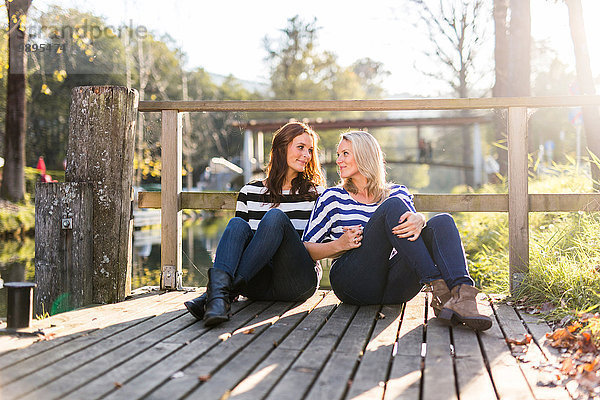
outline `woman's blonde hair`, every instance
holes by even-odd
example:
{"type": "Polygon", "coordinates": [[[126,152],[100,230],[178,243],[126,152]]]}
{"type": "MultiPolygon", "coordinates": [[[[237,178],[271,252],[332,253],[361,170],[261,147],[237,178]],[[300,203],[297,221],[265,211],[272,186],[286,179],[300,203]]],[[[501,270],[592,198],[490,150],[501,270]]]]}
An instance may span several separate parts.
{"type": "MultiPolygon", "coordinates": [[[[351,131],[342,133],[341,134],[340,144],[342,140],[348,140],[352,145],[353,154],[357,164],[358,171],[367,178],[367,193],[374,198],[375,202],[379,203],[387,198],[389,194],[388,184],[386,180],[386,173],[384,155],[378,142],[370,133],[363,131],[351,131]]],[[[348,192],[356,194],[359,190],[350,178],[342,179],[342,185],[348,192]]]]}

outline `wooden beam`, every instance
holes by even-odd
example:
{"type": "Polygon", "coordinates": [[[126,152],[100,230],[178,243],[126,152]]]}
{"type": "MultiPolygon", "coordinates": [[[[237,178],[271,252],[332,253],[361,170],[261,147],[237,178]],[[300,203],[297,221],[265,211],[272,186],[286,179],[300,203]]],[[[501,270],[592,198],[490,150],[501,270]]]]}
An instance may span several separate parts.
{"type": "Polygon", "coordinates": [[[283,111],[380,111],[403,110],[440,110],[489,109],[515,107],[525,107],[534,108],[557,107],[592,106],[600,105],[600,96],[585,95],[585,96],[513,97],[479,98],[451,99],[413,99],[391,100],[323,100],[319,101],[309,100],[270,100],[248,101],[141,101],[139,105],[139,111],[146,112],[160,112],[164,110],[173,110],[183,112],[206,111],[220,112],[225,111],[268,111],[272,112],[283,111]]]}
{"type": "MultiPolygon", "coordinates": [[[[414,194],[414,200],[417,210],[425,212],[508,212],[508,194],[414,194]]],[[[584,211],[589,212],[600,211],[600,194],[592,193],[553,193],[551,194],[529,194],[529,212],[569,212],[584,211]]],[[[229,210],[235,210],[237,192],[182,192],[181,197],[182,209],[229,210]]],[[[138,204],[140,208],[161,208],[161,192],[138,192],[138,204]]]]}
{"type": "Polygon", "coordinates": [[[508,109],[508,157],[509,229],[509,268],[510,290],[513,295],[528,271],[529,257],[529,238],[528,213],[529,209],[528,186],[528,164],[527,141],[527,107],[513,107],[508,109]]]}
{"type": "MultiPolygon", "coordinates": [[[[300,121],[308,124],[315,129],[321,130],[330,129],[357,129],[381,127],[402,127],[425,126],[459,126],[477,123],[488,123],[493,121],[492,117],[489,115],[460,117],[462,116],[444,116],[432,118],[389,118],[367,119],[339,119],[325,120],[321,118],[311,119],[304,119],[300,121]]],[[[274,131],[292,120],[265,120],[263,121],[251,120],[249,121],[233,121],[230,125],[242,130],[247,129],[254,131],[274,131]]]]}
{"type": "Polygon", "coordinates": [[[182,123],[181,114],[173,110],[163,110],[162,115],[162,125],[161,142],[162,146],[161,197],[161,289],[180,289],[182,285],[182,216],[180,199],[182,190],[182,123]]]}

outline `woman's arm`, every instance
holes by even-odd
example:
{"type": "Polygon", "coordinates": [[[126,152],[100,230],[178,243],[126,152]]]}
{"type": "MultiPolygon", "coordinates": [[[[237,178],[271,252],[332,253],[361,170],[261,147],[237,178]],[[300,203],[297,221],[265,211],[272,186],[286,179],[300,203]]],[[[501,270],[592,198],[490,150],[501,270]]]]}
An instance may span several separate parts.
{"type": "Polygon", "coordinates": [[[347,251],[354,248],[360,247],[362,239],[362,226],[356,226],[344,228],[344,233],[340,238],[330,242],[324,243],[303,242],[312,259],[316,261],[325,258],[337,258],[347,251]]]}

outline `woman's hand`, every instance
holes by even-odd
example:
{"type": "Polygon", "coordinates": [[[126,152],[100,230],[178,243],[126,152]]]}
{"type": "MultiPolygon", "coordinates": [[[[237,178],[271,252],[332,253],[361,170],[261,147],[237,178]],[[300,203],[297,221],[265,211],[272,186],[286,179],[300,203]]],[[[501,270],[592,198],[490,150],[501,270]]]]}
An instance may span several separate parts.
{"type": "Polygon", "coordinates": [[[399,221],[399,225],[395,226],[392,230],[393,234],[400,238],[406,238],[410,241],[415,241],[419,237],[422,230],[425,227],[426,219],[424,215],[420,213],[415,213],[407,211],[400,217],[399,221]]]}
{"type": "Polygon", "coordinates": [[[323,243],[319,243],[303,242],[312,259],[316,261],[325,258],[337,258],[347,251],[361,246],[363,227],[359,225],[355,226],[347,227],[343,228],[344,232],[342,236],[334,241],[323,243]]]}
{"type": "Polygon", "coordinates": [[[353,249],[361,246],[363,227],[360,225],[355,225],[357,226],[343,227],[344,234],[338,239],[340,247],[340,250],[345,251],[353,249]]]}

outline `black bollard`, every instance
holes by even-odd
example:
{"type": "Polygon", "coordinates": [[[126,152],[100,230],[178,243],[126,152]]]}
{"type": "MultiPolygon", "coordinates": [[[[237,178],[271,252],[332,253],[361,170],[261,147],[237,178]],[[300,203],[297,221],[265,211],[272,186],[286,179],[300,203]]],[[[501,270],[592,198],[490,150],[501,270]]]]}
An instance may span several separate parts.
{"type": "Polygon", "coordinates": [[[33,308],[33,290],[36,286],[36,283],[26,282],[11,282],[3,284],[7,289],[7,329],[16,329],[29,327],[32,318],[33,308]]]}

